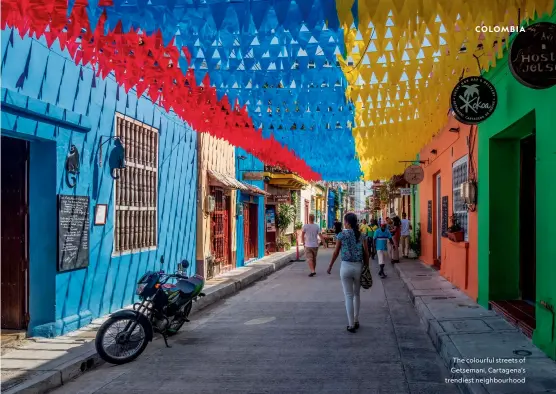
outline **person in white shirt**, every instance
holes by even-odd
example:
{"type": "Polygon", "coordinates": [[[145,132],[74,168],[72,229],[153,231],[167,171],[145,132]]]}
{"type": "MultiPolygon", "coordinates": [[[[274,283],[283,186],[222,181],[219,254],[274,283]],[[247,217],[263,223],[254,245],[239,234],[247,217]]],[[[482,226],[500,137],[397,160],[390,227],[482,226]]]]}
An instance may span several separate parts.
{"type": "Polygon", "coordinates": [[[410,231],[413,229],[410,222],[407,218],[407,214],[402,212],[401,229],[400,247],[402,254],[402,258],[408,258],[409,250],[410,231]]]}
{"type": "Polygon", "coordinates": [[[321,231],[320,227],[315,223],[315,217],[312,213],[309,217],[309,223],[304,225],[302,228],[302,234],[304,242],[305,252],[310,271],[309,277],[312,277],[316,275],[316,263],[318,251],[319,246],[320,242],[319,236],[321,231]]]}

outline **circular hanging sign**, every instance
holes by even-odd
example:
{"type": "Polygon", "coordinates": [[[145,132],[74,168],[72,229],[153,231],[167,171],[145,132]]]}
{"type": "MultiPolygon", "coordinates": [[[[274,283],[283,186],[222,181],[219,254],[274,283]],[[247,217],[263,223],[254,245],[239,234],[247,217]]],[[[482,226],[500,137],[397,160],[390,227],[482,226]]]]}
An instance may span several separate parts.
{"type": "Polygon", "coordinates": [[[540,22],[530,26],[516,36],[511,47],[509,57],[509,66],[510,70],[514,76],[521,84],[534,89],[545,89],[556,85],[556,24],[548,22],[540,22]]]}
{"type": "Polygon", "coordinates": [[[471,125],[477,124],[485,120],[492,115],[497,105],[497,94],[493,85],[487,80],[481,77],[475,76],[462,79],[454,88],[451,95],[451,105],[455,118],[462,123],[471,125]]]}
{"type": "Polygon", "coordinates": [[[417,165],[414,165],[407,167],[405,171],[404,172],[404,179],[410,184],[415,185],[421,183],[424,178],[424,171],[421,166],[417,165]]]}

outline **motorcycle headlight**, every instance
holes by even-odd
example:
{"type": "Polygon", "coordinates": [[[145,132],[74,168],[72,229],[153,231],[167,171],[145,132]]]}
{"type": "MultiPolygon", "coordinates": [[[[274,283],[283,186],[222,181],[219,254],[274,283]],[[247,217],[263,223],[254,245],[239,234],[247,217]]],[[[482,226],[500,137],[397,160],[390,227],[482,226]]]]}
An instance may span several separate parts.
{"type": "Polygon", "coordinates": [[[142,295],[143,292],[147,284],[142,283],[137,286],[136,294],[138,295],[142,295]]]}

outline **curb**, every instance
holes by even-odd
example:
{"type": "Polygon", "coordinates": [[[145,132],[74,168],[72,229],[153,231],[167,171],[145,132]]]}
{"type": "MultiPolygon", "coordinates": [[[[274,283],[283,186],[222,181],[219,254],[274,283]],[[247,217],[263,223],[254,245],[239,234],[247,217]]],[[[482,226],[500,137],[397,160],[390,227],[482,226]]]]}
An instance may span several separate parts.
{"type": "MultiPolygon", "coordinates": [[[[31,375],[23,382],[7,390],[2,390],[2,394],[42,394],[60,387],[91,369],[104,364],[94,349],[93,341],[89,343],[93,348],[55,368],[35,376],[31,375]]],[[[228,277],[225,282],[215,285],[208,290],[205,296],[193,305],[192,313],[199,311],[215,303],[236,293],[254,283],[289,265],[295,260],[296,252],[292,251],[272,261],[256,261],[245,267],[240,267],[240,271],[244,268],[244,273],[231,272],[222,276],[222,278],[228,277]]]]}
{"type": "MultiPolygon", "coordinates": [[[[456,358],[462,359],[462,356],[450,338],[448,334],[444,331],[439,323],[430,312],[419,296],[415,296],[414,291],[408,284],[408,280],[399,269],[399,265],[404,263],[393,264],[395,270],[404,284],[410,295],[411,300],[414,305],[421,322],[435,348],[443,360],[448,370],[455,368],[471,369],[474,368],[466,363],[457,363],[453,360],[456,358]]],[[[463,394],[489,394],[482,384],[476,383],[456,383],[456,385],[463,394]]],[[[472,379],[480,376],[473,374],[463,374],[463,378],[472,379]]]]}

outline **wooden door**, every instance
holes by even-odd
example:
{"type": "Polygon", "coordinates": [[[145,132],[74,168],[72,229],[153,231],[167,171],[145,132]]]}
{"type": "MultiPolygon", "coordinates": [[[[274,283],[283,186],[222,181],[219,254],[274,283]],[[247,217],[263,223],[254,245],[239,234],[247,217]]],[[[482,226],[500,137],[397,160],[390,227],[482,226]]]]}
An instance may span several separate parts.
{"type": "Polygon", "coordinates": [[[1,141],[1,292],[1,328],[6,329],[25,329],[28,321],[28,180],[28,158],[29,144],[25,141],[2,136],[1,141]]]}
{"type": "Polygon", "coordinates": [[[215,208],[211,215],[211,253],[214,259],[214,267],[208,271],[208,276],[209,278],[219,274],[227,268],[230,263],[229,232],[229,226],[228,201],[222,189],[214,187],[211,187],[211,194],[215,200],[215,208]]]}
{"type": "Polygon", "coordinates": [[[436,177],[435,202],[435,229],[436,251],[436,258],[435,265],[439,270],[441,265],[442,245],[442,216],[441,181],[441,176],[439,173],[436,177]]]}
{"type": "Polygon", "coordinates": [[[521,299],[535,302],[536,298],[536,189],[536,167],[535,158],[536,154],[535,143],[535,136],[533,135],[521,141],[520,208],[520,281],[521,299]]]}
{"type": "Polygon", "coordinates": [[[254,258],[258,257],[258,204],[249,204],[249,222],[250,220],[249,229],[250,251],[250,258],[254,258]]]}
{"type": "Polygon", "coordinates": [[[249,204],[245,203],[243,205],[243,214],[244,246],[244,257],[245,261],[246,261],[253,257],[251,254],[250,242],[251,244],[250,235],[250,216],[249,204]]]}

